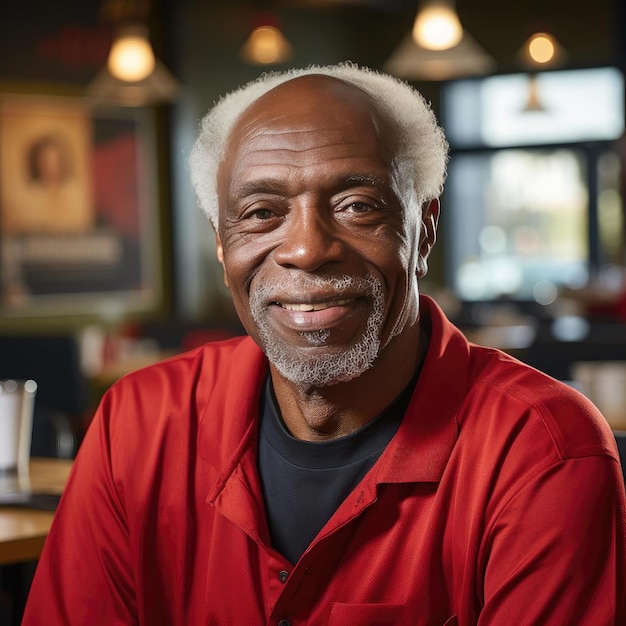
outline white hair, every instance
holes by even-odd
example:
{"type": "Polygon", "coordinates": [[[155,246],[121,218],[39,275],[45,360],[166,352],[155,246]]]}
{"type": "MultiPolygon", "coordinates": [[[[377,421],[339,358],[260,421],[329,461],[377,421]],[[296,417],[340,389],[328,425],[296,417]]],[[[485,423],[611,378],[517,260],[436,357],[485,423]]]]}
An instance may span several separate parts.
{"type": "Polygon", "coordinates": [[[202,208],[216,229],[219,222],[219,204],[217,190],[218,168],[223,158],[230,133],[242,113],[259,98],[272,89],[285,82],[306,75],[326,75],[357,87],[369,95],[376,113],[395,130],[391,139],[393,147],[392,178],[395,189],[406,210],[414,209],[419,213],[424,202],[438,197],[443,190],[448,154],[448,144],[431,108],[420,93],[409,85],[392,76],[347,62],[336,65],[310,67],[280,72],[265,73],[255,80],[224,96],[202,119],[198,135],[188,160],[191,180],[202,208]]]}

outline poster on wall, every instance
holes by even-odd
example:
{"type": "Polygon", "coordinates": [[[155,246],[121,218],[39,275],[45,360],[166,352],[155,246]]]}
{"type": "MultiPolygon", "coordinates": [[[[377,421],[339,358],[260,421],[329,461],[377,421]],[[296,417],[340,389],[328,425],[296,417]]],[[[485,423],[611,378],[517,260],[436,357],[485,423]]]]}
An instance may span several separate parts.
{"type": "Polygon", "coordinates": [[[82,314],[146,310],[158,306],[160,287],[158,267],[158,212],[154,190],[153,150],[146,111],[132,109],[93,111],[79,99],[25,96],[0,96],[0,307],[3,314],[82,314]]]}

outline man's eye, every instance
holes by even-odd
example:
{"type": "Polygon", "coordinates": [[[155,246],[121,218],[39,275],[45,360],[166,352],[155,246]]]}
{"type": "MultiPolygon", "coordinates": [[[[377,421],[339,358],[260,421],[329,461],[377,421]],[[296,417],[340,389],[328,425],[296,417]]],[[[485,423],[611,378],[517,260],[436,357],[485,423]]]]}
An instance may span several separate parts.
{"type": "Polygon", "coordinates": [[[274,216],[274,212],[269,209],[264,208],[260,208],[250,212],[249,217],[261,220],[266,220],[274,216]]]}
{"type": "Polygon", "coordinates": [[[353,202],[348,204],[344,210],[351,213],[366,213],[370,211],[374,208],[372,205],[362,202],[353,202]]]}

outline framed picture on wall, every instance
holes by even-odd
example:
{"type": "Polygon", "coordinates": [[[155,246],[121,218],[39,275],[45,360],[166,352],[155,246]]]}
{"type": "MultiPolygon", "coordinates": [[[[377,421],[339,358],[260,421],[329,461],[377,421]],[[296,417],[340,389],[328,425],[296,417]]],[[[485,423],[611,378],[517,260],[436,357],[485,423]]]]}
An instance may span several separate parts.
{"type": "Polygon", "coordinates": [[[161,291],[159,243],[160,239],[152,124],[149,111],[142,109],[92,109],[81,99],[46,96],[0,95],[0,310],[3,316],[106,313],[117,314],[154,309],[160,304],[161,291]]]}

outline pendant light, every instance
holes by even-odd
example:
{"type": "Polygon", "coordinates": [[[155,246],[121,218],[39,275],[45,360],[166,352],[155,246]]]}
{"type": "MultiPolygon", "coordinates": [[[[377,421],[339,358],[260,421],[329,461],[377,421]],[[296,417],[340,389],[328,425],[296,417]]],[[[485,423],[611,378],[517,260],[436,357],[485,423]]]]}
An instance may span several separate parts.
{"type": "Polygon", "coordinates": [[[96,75],[86,89],[84,95],[96,105],[107,105],[141,107],[174,101],[180,90],[179,82],[156,56],[150,41],[147,19],[149,11],[149,3],[138,0],[124,3],[109,0],[103,3],[102,10],[114,24],[112,41],[106,64],[96,75]]]}
{"type": "Polygon", "coordinates": [[[562,66],[565,62],[567,56],[563,47],[554,35],[546,30],[542,30],[533,33],[524,43],[518,52],[517,58],[520,65],[526,69],[533,70],[550,69],[562,66]]]}
{"type": "Polygon", "coordinates": [[[255,26],[246,40],[241,50],[241,58],[246,62],[253,65],[270,65],[283,63],[289,60],[293,54],[293,48],[282,32],[277,17],[269,12],[261,12],[256,14],[253,21],[255,26]]]}
{"type": "Polygon", "coordinates": [[[430,50],[445,50],[453,47],[461,41],[463,34],[463,29],[452,0],[426,0],[417,14],[413,25],[412,36],[417,45],[430,50]]]}
{"type": "Polygon", "coordinates": [[[107,62],[107,68],[114,77],[127,82],[131,82],[143,80],[149,76],[155,69],[156,61],[154,53],[148,37],[147,27],[141,24],[127,24],[120,27],[112,43],[107,62]]]}
{"type": "Polygon", "coordinates": [[[496,67],[495,61],[473,38],[461,25],[453,0],[424,0],[417,13],[412,30],[401,42],[384,65],[385,70],[401,78],[409,80],[424,80],[433,81],[446,80],[468,76],[487,74],[494,71],[496,67]]]}

